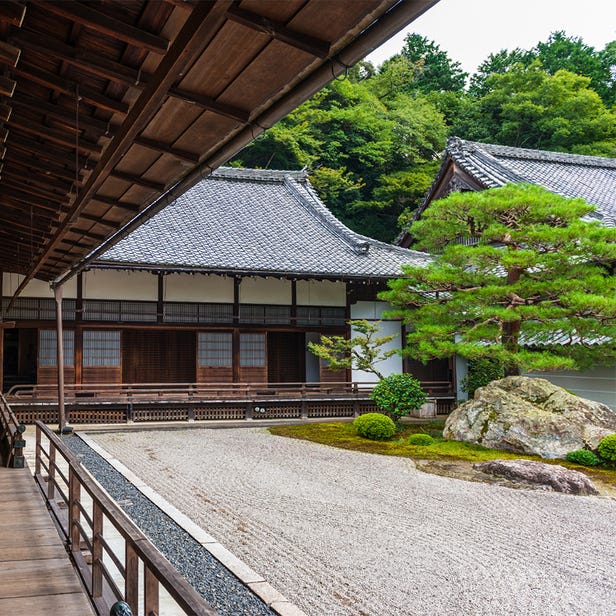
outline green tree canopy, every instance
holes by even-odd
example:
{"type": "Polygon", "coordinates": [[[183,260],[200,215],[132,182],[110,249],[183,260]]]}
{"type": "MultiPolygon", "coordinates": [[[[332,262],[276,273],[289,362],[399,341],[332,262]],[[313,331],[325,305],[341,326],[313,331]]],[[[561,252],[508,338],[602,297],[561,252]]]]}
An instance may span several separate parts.
{"type": "Polygon", "coordinates": [[[616,229],[583,220],[594,209],[582,200],[561,197],[536,186],[509,185],[480,192],[455,193],[433,204],[409,230],[417,242],[416,247],[436,254],[434,262],[426,268],[405,266],[403,277],[389,283],[390,289],[380,296],[395,307],[394,315],[401,318],[411,329],[406,350],[411,357],[423,361],[459,354],[469,359],[491,358],[503,364],[510,375],[525,370],[578,369],[594,363],[608,363],[616,360],[616,277],[611,273],[616,255],[616,229]]]}

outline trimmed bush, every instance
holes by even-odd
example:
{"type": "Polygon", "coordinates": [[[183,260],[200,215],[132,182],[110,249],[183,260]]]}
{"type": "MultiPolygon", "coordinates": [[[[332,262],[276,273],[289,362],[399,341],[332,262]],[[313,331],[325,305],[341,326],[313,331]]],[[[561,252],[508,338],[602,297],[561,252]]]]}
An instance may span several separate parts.
{"type": "Polygon", "coordinates": [[[600,462],[599,458],[591,451],[582,449],[569,452],[566,456],[566,460],[573,463],[585,466],[597,466],[600,462]]]}
{"type": "Polygon", "coordinates": [[[597,447],[597,451],[600,458],[604,461],[608,463],[616,466],[616,434],[612,434],[603,438],[597,447]]]}
{"type": "Polygon", "coordinates": [[[407,444],[411,445],[420,446],[428,446],[434,443],[434,438],[427,434],[421,433],[417,433],[409,436],[407,440],[407,444]]]}
{"type": "Polygon", "coordinates": [[[375,402],[380,409],[395,421],[397,421],[402,417],[419,408],[426,402],[427,398],[426,394],[422,388],[419,381],[409,374],[393,374],[379,381],[370,394],[371,399],[375,402]]]}
{"type": "Polygon", "coordinates": [[[362,437],[372,440],[386,440],[392,437],[396,432],[396,427],[391,418],[381,413],[367,413],[356,418],[353,423],[356,431],[362,437]]]}

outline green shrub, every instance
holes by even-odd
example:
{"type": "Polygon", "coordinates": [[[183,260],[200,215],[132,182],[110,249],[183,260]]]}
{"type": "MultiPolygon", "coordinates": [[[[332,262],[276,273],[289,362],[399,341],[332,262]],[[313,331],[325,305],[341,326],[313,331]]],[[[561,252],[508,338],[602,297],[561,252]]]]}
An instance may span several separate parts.
{"type": "Polygon", "coordinates": [[[470,399],[474,396],[475,391],[479,388],[484,386],[495,380],[498,380],[504,377],[504,370],[502,364],[496,360],[488,358],[480,358],[482,359],[470,360],[468,364],[468,372],[461,383],[461,389],[467,393],[470,399]]]}
{"type": "Polygon", "coordinates": [[[569,452],[566,456],[566,460],[573,463],[585,466],[597,466],[600,462],[599,458],[591,451],[582,449],[569,452]]]}
{"type": "Polygon", "coordinates": [[[379,381],[370,394],[371,399],[376,403],[380,410],[396,421],[422,406],[427,400],[426,394],[421,387],[419,381],[409,374],[393,374],[379,381]]]}
{"type": "Polygon", "coordinates": [[[407,440],[407,444],[411,445],[422,446],[429,446],[435,442],[433,437],[428,434],[417,433],[409,436],[407,440]]]}
{"type": "Polygon", "coordinates": [[[600,458],[604,461],[608,463],[612,464],[616,466],[616,434],[612,434],[603,438],[597,447],[597,451],[600,458]]]}
{"type": "Polygon", "coordinates": [[[356,431],[362,437],[372,440],[386,440],[392,437],[396,432],[396,427],[391,418],[381,413],[367,413],[356,418],[353,423],[356,431]]]}

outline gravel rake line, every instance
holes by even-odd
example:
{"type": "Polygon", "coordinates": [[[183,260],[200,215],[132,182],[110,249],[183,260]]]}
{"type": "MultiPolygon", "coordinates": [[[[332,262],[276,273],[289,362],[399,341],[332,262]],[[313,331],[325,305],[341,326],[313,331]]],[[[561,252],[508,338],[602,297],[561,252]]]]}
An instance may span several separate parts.
{"type": "Polygon", "coordinates": [[[275,612],[268,607],[184,530],[165,514],[78,436],[64,437],[63,441],[143,532],[208,603],[222,616],[275,616],[275,612]]]}

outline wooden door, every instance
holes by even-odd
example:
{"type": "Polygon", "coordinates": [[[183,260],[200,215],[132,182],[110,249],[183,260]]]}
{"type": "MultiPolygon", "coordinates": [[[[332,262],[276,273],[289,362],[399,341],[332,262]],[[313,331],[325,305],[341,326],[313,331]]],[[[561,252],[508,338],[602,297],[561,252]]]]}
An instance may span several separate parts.
{"type": "Polygon", "coordinates": [[[293,383],[305,381],[305,334],[293,332],[269,332],[267,344],[268,366],[268,382],[279,383],[293,383]]]}

